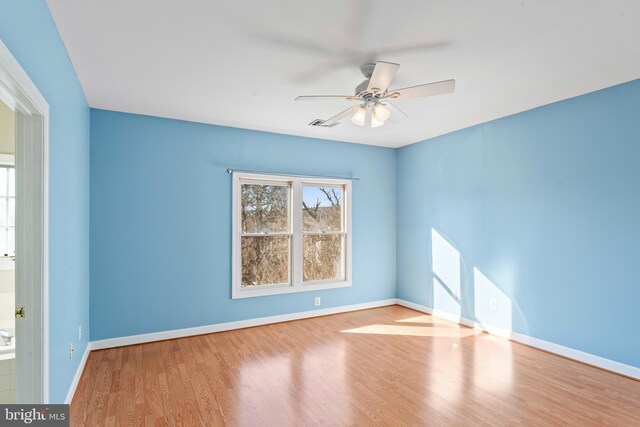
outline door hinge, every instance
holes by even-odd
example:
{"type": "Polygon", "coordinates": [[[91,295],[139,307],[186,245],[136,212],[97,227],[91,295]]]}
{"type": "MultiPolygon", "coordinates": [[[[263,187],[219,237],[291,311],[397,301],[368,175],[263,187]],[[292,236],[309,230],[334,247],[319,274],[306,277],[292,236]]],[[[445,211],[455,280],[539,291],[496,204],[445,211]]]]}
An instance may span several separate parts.
{"type": "Polygon", "coordinates": [[[15,317],[18,318],[24,318],[25,316],[25,308],[24,306],[16,309],[15,313],[15,317]]]}

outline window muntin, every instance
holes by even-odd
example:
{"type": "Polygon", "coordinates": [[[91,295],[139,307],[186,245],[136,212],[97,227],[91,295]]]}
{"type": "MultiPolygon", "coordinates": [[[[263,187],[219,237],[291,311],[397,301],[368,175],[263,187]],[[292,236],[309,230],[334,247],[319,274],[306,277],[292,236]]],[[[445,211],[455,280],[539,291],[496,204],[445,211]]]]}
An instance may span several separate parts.
{"type": "Polygon", "coordinates": [[[351,237],[350,233],[351,209],[350,202],[351,180],[315,179],[233,172],[233,298],[240,298],[283,293],[327,289],[351,285],[351,237]]]}

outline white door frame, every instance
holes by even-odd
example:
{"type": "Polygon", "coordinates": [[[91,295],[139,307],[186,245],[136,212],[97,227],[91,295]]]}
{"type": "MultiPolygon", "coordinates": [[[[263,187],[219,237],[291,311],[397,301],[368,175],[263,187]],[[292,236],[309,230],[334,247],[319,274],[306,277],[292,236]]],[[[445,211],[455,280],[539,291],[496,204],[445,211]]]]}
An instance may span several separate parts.
{"type": "Polygon", "coordinates": [[[16,403],[49,403],[48,310],[48,163],[49,107],[45,99],[2,41],[0,39],[0,97],[16,114],[16,279],[16,307],[26,306],[26,318],[16,320],[16,403]]]}

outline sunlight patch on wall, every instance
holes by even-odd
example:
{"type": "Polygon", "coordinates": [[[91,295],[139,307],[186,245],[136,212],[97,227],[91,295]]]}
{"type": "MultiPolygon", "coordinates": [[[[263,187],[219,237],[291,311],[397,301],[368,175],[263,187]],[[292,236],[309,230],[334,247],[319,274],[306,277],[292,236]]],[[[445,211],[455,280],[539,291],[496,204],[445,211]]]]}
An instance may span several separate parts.
{"type": "Polygon", "coordinates": [[[474,312],[476,320],[483,325],[500,328],[506,331],[512,331],[512,303],[511,299],[479,270],[475,266],[473,271],[474,283],[474,312]]]}
{"type": "Polygon", "coordinates": [[[459,251],[432,227],[431,240],[432,270],[434,274],[433,282],[434,300],[433,309],[460,316],[461,312],[460,295],[461,297],[461,274],[460,267],[461,263],[459,251]]]}

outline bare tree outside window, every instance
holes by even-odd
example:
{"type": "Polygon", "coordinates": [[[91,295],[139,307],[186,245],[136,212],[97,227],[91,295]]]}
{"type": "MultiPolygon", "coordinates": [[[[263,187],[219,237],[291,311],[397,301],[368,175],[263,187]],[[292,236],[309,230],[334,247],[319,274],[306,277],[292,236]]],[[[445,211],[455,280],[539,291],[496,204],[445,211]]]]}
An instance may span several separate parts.
{"type": "Polygon", "coordinates": [[[243,234],[250,233],[250,236],[242,236],[241,240],[242,250],[242,287],[289,283],[289,267],[290,229],[289,200],[290,186],[282,185],[242,184],[241,193],[241,225],[243,234]]]}
{"type": "Polygon", "coordinates": [[[309,187],[305,186],[303,190],[303,231],[304,235],[303,249],[304,253],[303,260],[303,278],[304,282],[334,279],[342,279],[344,276],[343,259],[344,245],[342,201],[343,197],[343,189],[339,187],[309,187]]]}

